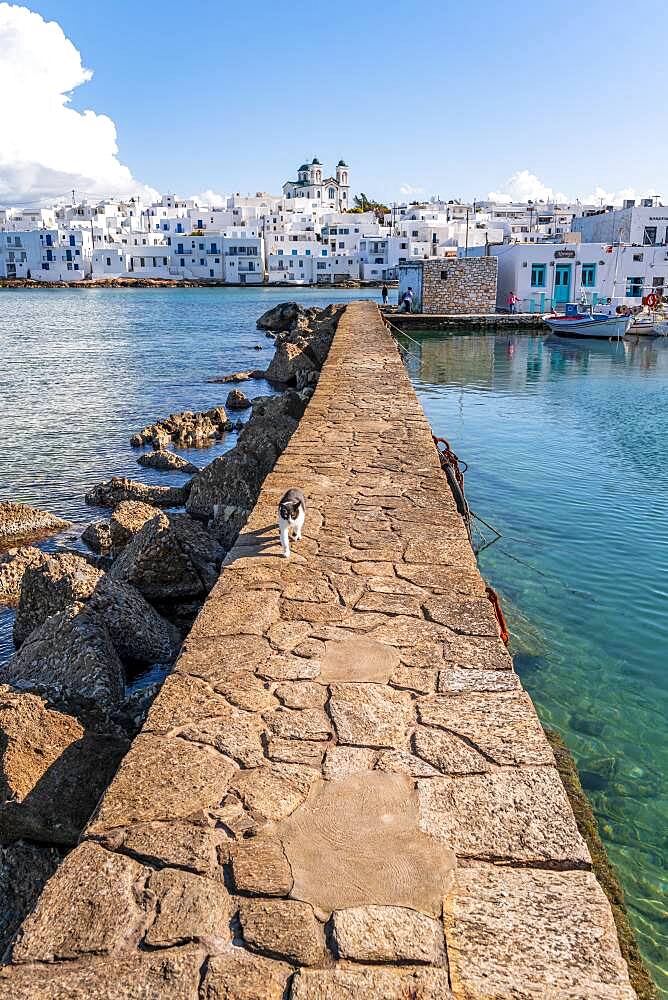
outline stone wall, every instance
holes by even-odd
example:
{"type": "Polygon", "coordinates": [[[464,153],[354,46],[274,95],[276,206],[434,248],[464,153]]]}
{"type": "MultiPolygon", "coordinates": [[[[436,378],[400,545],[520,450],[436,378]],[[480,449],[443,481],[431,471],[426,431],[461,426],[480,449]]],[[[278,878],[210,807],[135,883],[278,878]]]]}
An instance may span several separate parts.
{"type": "Polygon", "coordinates": [[[422,262],[422,312],[428,314],[481,314],[494,313],[496,308],[497,258],[489,256],[454,259],[431,259],[422,262]]]}
{"type": "Polygon", "coordinates": [[[307,412],[276,465],[152,709],[78,846],[52,877],[13,944],[9,964],[0,974],[0,999],[39,998],[290,1000],[539,1000],[633,1000],[608,903],[596,880],[542,729],[499,635],[497,622],[432,442],[430,429],[375,305],[357,302],[346,309],[307,412]],[[276,502],[291,485],[303,488],[309,501],[305,530],[289,561],[281,558],[275,525],[276,502]]]}

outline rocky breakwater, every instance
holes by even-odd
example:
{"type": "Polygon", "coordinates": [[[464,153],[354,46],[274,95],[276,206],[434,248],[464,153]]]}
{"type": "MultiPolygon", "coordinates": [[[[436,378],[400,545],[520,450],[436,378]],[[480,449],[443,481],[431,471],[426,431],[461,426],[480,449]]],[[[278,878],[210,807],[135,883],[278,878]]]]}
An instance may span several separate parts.
{"type": "MultiPolygon", "coordinates": [[[[231,427],[222,406],[203,413],[173,414],[144,428],[130,443],[153,446],[138,461],[166,472],[194,472],[193,478],[183,486],[155,486],[116,477],[88,491],[87,502],[110,509],[109,517],[89,524],[81,537],[103,560],[67,550],[51,555],[29,545],[0,557],[0,583],[6,599],[18,604],[13,633],[17,651],[0,670],[0,889],[7,882],[8,902],[0,911],[0,953],[64,854],[76,841],[143,720],[158,686],[154,685],[129,695],[127,681],[140,669],[171,664],[201,605],[218,579],[221,562],[258,495],[263,480],[295,430],[312,391],[289,391],[280,396],[255,398],[250,418],[241,432],[235,448],[200,471],[169,449],[174,445],[206,445],[231,427]],[[18,871],[23,879],[23,889],[9,885],[18,871]],[[167,512],[165,508],[181,507],[188,502],[188,512],[167,512]]],[[[65,523],[21,505],[5,505],[13,539],[19,527],[58,530],[65,523]]]]}
{"type": "MultiPolygon", "coordinates": [[[[54,875],[11,945],[10,964],[0,972],[0,998],[72,996],[113,1000],[128,996],[318,1000],[539,1000],[633,1000],[609,905],[591,870],[591,858],[577,828],[542,728],[499,636],[498,624],[432,442],[430,429],[375,306],[357,303],[346,309],[310,406],[270,475],[142,728],[77,845],[54,875]],[[276,502],[290,485],[303,488],[310,504],[303,536],[290,560],[282,559],[275,529],[276,502]]],[[[189,497],[204,497],[206,480],[189,497]]]]}

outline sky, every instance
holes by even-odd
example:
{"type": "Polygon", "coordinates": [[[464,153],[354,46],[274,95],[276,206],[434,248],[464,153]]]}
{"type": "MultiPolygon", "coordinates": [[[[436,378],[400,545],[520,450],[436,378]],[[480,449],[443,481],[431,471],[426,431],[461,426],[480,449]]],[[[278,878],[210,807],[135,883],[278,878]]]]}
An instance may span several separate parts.
{"type": "Polygon", "coordinates": [[[348,0],[314,6],[259,0],[237,5],[225,0],[93,0],[34,0],[29,4],[0,3],[0,205],[45,202],[72,189],[92,197],[169,191],[180,195],[279,192],[283,181],[295,177],[298,164],[317,155],[327,171],[342,157],[350,166],[351,190],[385,202],[427,198],[575,198],[607,202],[658,193],[668,202],[668,63],[665,45],[665,0],[642,0],[642,16],[629,16],[628,0],[563,0],[559,5],[521,0],[419,0],[348,0]]]}

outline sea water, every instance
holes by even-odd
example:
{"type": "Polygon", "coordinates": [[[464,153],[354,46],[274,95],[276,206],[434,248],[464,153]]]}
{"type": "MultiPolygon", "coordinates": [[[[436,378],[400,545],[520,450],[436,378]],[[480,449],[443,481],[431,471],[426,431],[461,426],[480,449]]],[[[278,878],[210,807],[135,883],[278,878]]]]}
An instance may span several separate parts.
{"type": "MultiPolygon", "coordinates": [[[[472,509],[502,533],[500,539],[480,553],[481,572],[499,593],[510,628],[516,666],[545,724],[559,730],[576,757],[582,782],[596,813],[605,845],[620,877],[639,944],[664,996],[668,996],[668,363],[668,341],[604,342],[523,336],[421,334],[402,339],[408,371],[436,435],[445,437],[468,466],[465,489],[472,509]]],[[[494,533],[479,522],[479,545],[494,539],[494,533]]]]}

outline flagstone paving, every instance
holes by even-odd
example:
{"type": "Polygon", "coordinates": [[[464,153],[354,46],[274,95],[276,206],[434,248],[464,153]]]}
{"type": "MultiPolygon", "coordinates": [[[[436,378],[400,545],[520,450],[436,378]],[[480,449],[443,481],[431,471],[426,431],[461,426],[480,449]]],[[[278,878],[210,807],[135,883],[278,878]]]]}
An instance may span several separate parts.
{"type": "Polygon", "coordinates": [[[577,1000],[630,1000],[633,996],[607,901],[595,878],[539,721],[513,670],[420,406],[393,343],[372,303],[354,303],[346,309],[306,415],[277,464],[146,721],[77,847],[51,879],[12,947],[11,963],[0,972],[0,998],[153,998],[339,1000],[577,1000]],[[294,543],[292,559],[282,559],[275,526],[276,502],[289,486],[303,489],[308,505],[303,541],[294,543]]]}

